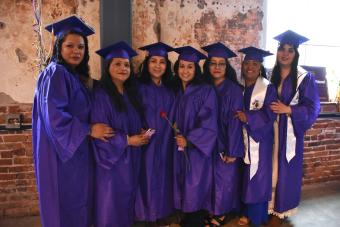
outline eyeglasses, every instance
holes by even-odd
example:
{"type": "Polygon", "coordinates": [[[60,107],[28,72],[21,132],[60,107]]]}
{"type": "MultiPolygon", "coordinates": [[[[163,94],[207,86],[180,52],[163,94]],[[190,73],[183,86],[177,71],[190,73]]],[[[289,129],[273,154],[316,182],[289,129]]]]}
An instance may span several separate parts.
{"type": "Polygon", "coordinates": [[[226,63],[219,63],[213,62],[209,62],[209,66],[217,68],[225,68],[226,67],[226,63]]]}

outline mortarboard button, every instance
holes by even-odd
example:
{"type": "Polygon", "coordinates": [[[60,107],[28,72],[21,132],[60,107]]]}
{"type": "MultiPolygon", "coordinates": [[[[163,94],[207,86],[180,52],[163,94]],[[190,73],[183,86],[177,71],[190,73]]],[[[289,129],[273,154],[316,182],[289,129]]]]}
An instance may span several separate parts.
{"type": "Polygon", "coordinates": [[[91,35],[95,33],[94,29],[85,23],[82,19],[75,15],[72,15],[72,16],[65,18],[53,23],[46,26],[45,29],[52,33],[56,36],[59,37],[63,34],[69,31],[75,31],[79,32],[85,36],[87,36],[91,35]]]}
{"type": "Polygon", "coordinates": [[[237,51],[245,54],[244,60],[253,60],[261,62],[263,62],[263,58],[268,56],[273,55],[273,54],[268,51],[263,50],[252,46],[238,50],[240,51],[237,51]]]}
{"type": "Polygon", "coordinates": [[[202,47],[202,49],[206,51],[208,54],[208,58],[215,57],[230,58],[238,56],[236,54],[223,44],[220,42],[218,42],[216,43],[202,47]]]}
{"type": "Polygon", "coordinates": [[[109,60],[113,58],[122,58],[129,59],[137,55],[137,54],[126,42],[122,41],[115,43],[106,47],[96,51],[97,54],[101,56],[106,60],[109,60]]]}
{"type": "Polygon", "coordinates": [[[167,53],[172,51],[175,49],[170,46],[162,42],[159,42],[155,43],[138,48],[141,50],[145,50],[148,51],[149,56],[156,56],[167,57],[168,54],[167,53]]]}
{"type": "Polygon", "coordinates": [[[206,59],[206,56],[199,51],[194,48],[190,46],[185,46],[183,47],[175,48],[175,50],[173,50],[179,54],[178,58],[179,60],[183,60],[191,62],[195,62],[196,63],[200,61],[202,59],[206,59]]]}
{"type": "Polygon", "coordinates": [[[282,44],[288,44],[292,45],[297,48],[299,45],[309,40],[309,39],[294,32],[290,30],[285,31],[287,32],[282,33],[274,38],[274,39],[279,41],[281,45],[282,44]]]}

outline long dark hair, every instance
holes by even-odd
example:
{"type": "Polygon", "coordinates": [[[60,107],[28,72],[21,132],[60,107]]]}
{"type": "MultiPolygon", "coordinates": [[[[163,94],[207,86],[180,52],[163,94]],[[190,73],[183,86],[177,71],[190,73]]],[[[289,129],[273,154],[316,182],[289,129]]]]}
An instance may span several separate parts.
{"type": "Polygon", "coordinates": [[[80,77],[80,81],[85,85],[88,81],[90,78],[88,61],[89,63],[89,55],[88,40],[86,36],[85,37],[82,33],[75,31],[71,30],[69,31],[64,33],[56,39],[53,49],[51,60],[57,63],[62,65],[70,72],[74,74],[78,74],[80,77]],[[68,34],[75,34],[80,36],[83,38],[85,46],[85,50],[83,59],[80,63],[80,64],[73,68],[63,59],[61,53],[62,45],[66,38],[68,34]]]}
{"type": "MultiPolygon", "coordinates": [[[[140,82],[145,84],[149,84],[152,82],[150,73],[148,69],[149,60],[151,59],[151,56],[147,56],[144,60],[140,66],[139,72],[139,80],[140,82]]],[[[165,72],[162,76],[161,80],[163,85],[169,88],[171,87],[171,80],[173,76],[171,69],[171,63],[167,57],[165,57],[166,61],[166,68],[165,72]]]]}
{"type": "MultiPolygon", "coordinates": [[[[225,58],[226,65],[226,69],[224,77],[227,79],[228,79],[239,85],[239,83],[237,79],[237,75],[235,70],[231,65],[227,58],[225,58]]],[[[203,66],[203,74],[204,80],[211,84],[213,84],[213,78],[211,74],[209,69],[209,65],[211,61],[211,57],[209,57],[205,62],[203,66]]]]}
{"type": "MultiPolygon", "coordinates": [[[[292,82],[292,87],[294,92],[294,94],[297,87],[297,75],[298,69],[299,53],[297,49],[298,48],[293,45],[292,45],[294,49],[295,53],[295,55],[291,66],[291,70],[290,74],[293,75],[291,80],[292,82]]],[[[276,62],[272,72],[271,81],[278,90],[278,88],[281,82],[281,67],[276,58],[276,62]]],[[[280,44],[277,50],[278,51],[283,48],[283,46],[286,44],[280,44]]]]}
{"type": "MultiPolygon", "coordinates": [[[[116,107],[119,112],[121,112],[126,111],[126,107],[124,104],[123,97],[118,91],[118,90],[116,86],[112,81],[109,71],[110,65],[113,59],[111,59],[107,64],[105,68],[105,72],[102,77],[100,82],[103,87],[107,93],[108,93],[112,100],[113,105],[116,107]]],[[[125,92],[126,92],[130,101],[137,111],[140,113],[141,107],[141,106],[138,99],[135,76],[134,77],[133,71],[132,64],[130,64],[130,74],[128,79],[123,84],[125,92]]]]}
{"type": "MultiPolygon", "coordinates": [[[[175,73],[172,81],[171,86],[174,92],[177,94],[182,88],[181,80],[178,74],[179,65],[179,61],[181,60],[177,60],[174,65],[174,73],[175,73]]],[[[195,73],[193,78],[190,82],[189,84],[193,84],[195,85],[204,83],[204,81],[201,69],[198,63],[194,62],[195,68],[195,73]]]]}

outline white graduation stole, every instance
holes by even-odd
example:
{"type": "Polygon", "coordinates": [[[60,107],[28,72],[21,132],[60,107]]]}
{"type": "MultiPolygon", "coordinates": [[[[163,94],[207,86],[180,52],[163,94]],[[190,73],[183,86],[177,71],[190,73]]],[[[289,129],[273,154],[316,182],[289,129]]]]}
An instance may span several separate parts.
{"type": "MultiPolygon", "coordinates": [[[[292,120],[290,115],[287,115],[287,130],[286,149],[286,158],[288,163],[295,157],[296,153],[296,138],[294,132],[294,127],[292,123],[292,120]]],[[[293,105],[297,105],[299,100],[299,89],[298,91],[299,86],[307,74],[307,73],[308,72],[301,68],[298,69],[297,78],[297,86],[295,94],[289,105],[291,106],[293,105]]]]}
{"type": "MultiPolygon", "coordinates": [[[[259,157],[259,143],[252,139],[252,137],[248,135],[247,131],[243,126],[243,132],[245,148],[245,154],[244,161],[246,164],[250,164],[250,181],[256,173],[258,169],[259,157]]],[[[266,94],[269,83],[267,79],[260,76],[259,75],[256,82],[251,96],[250,105],[250,110],[257,110],[262,108],[266,94]]]]}

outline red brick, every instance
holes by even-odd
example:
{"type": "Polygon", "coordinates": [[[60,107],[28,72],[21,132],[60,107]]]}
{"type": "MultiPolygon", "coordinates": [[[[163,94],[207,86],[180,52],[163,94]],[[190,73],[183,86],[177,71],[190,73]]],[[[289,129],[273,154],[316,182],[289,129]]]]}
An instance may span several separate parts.
{"type": "Polygon", "coordinates": [[[321,133],[321,129],[311,129],[307,131],[306,135],[317,135],[321,133]]]}
{"type": "Polygon", "coordinates": [[[27,135],[23,134],[16,134],[14,135],[4,135],[3,138],[4,142],[22,142],[27,141],[28,138],[27,135]]]}
{"type": "Polygon", "coordinates": [[[0,173],[8,173],[9,172],[9,168],[11,167],[4,167],[0,166],[0,173]]]}
{"type": "Polygon", "coordinates": [[[1,173],[0,176],[0,180],[4,180],[2,181],[7,180],[5,181],[9,180],[13,180],[16,179],[16,175],[15,174],[5,173],[1,173]]]}
{"type": "Polygon", "coordinates": [[[1,158],[12,158],[13,154],[12,156],[12,151],[1,151],[0,154],[1,158]]]}
{"type": "Polygon", "coordinates": [[[13,161],[12,163],[12,159],[0,159],[0,166],[8,166],[12,165],[13,161]]]}
{"type": "Polygon", "coordinates": [[[0,113],[7,113],[7,106],[0,106],[0,113]]]}
{"type": "Polygon", "coordinates": [[[13,161],[15,165],[26,164],[31,164],[33,161],[31,157],[15,157],[13,161]]]}
{"type": "Polygon", "coordinates": [[[18,208],[6,209],[5,210],[4,216],[7,217],[5,216],[11,217],[16,216],[14,217],[28,216],[29,212],[29,208],[27,207],[20,207],[22,208],[18,208]]]}
{"type": "Polygon", "coordinates": [[[336,144],[332,144],[326,145],[326,149],[329,150],[335,149],[339,149],[339,155],[340,153],[340,143],[336,144]]]}
{"type": "Polygon", "coordinates": [[[8,106],[8,113],[20,113],[20,107],[18,105],[14,105],[12,106],[8,106]]]}
{"type": "Polygon", "coordinates": [[[16,149],[12,151],[13,155],[18,156],[25,156],[26,154],[26,152],[24,148],[19,148],[21,149],[16,149]]]}
{"type": "Polygon", "coordinates": [[[20,143],[0,143],[0,150],[8,150],[19,149],[23,147],[24,146],[20,143]]]}

